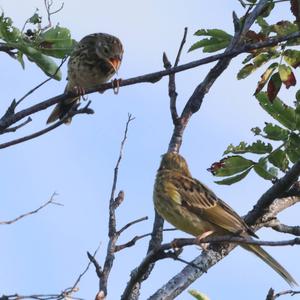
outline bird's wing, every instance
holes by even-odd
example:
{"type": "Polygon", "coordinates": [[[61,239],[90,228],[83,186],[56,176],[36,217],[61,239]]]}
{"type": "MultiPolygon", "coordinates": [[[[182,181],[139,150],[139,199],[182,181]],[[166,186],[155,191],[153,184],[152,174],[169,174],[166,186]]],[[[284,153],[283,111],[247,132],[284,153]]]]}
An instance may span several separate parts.
{"type": "Polygon", "coordinates": [[[243,220],[233,209],[220,199],[208,188],[200,182],[198,180],[181,175],[181,177],[175,176],[171,179],[176,187],[179,194],[180,195],[181,205],[184,206],[195,214],[196,214],[201,218],[231,233],[239,233],[246,232],[250,233],[250,229],[243,220]]]}

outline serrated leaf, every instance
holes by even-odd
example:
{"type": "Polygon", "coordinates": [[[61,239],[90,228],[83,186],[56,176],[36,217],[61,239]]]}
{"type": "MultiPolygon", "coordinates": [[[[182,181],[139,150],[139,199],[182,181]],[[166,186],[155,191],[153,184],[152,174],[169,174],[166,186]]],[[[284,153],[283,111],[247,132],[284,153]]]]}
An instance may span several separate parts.
{"type": "Polygon", "coordinates": [[[300,158],[300,137],[297,135],[293,133],[292,133],[289,138],[285,146],[286,152],[291,162],[296,163],[300,158]]]}
{"type": "Polygon", "coordinates": [[[196,37],[197,36],[207,36],[210,38],[206,38],[199,41],[193,44],[188,51],[188,52],[201,48],[203,48],[203,52],[214,52],[222,49],[227,47],[230,42],[232,38],[232,36],[224,31],[219,29],[212,29],[204,30],[206,29],[201,29],[195,32],[196,37]]]}
{"type": "Polygon", "coordinates": [[[296,79],[293,73],[291,68],[288,66],[281,64],[278,68],[279,75],[282,82],[283,83],[284,83],[287,89],[291,86],[295,86],[296,84],[296,79]]]}
{"type": "Polygon", "coordinates": [[[243,171],[249,168],[255,164],[254,162],[245,158],[241,156],[235,155],[237,156],[230,156],[223,159],[219,162],[212,164],[208,171],[210,171],[214,176],[223,177],[234,175],[243,171]]]}
{"type": "Polygon", "coordinates": [[[262,90],[265,85],[271,76],[278,66],[278,63],[274,63],[270,65],[265,72],[261,75],[261,79],[258,83],[256,90],[254,94],[255,95],[262,90]]]}
{"type": "Polygon", "coordinates": [[[242,142],[237,146],[233,146],[232,144],[229,145],[223,154],[223,155],[231,153],[236,154],[252,153],[257,154],[263,154],[270,153],[272,150],[272,146],[270,143],[266,144],[260,140],[259,140],[249,145],[246,144],[248,143],[242,142]]]}
{"type": "Polygon", "coordinates": [[[190,290],[188,291],[190,295],[192,295],[195,299],[200,300],[209,300],[209,299],[205,294],[198,292],[200,291],[194,290],[190,290]]]}
{"type": "Polygon", "coordinates": [[[269,162],[279,169],[284,172],[288,169],[289,163],[286,153],[283,150],[279,149],[271,153],[268,157],[269,162]]]}
{"type": "Polygon", "coordinates": [[[275,119],[283,125],[289,129],[294,130],[296,129],[296,114],[294,109],[283,102],[277,97],[275,99],[272,104],[270,101],[266,93],[264,92],[260,92],[255,96],[262,108],[275,119]]]}
{"type": "Polygon", "coordinates": [[[286,62],[291,66],[294,68],[297,68],[300,64],[300,51],[296,50],[288,49],[283,52],[283,57],[286,62]]]}
{"type": "Polygon", "coordinates": [[[213,181],[216,183],[220,185],[230,185],[234,183],[238,182],[245,178],[248,174],[250,172],[251,168],[250,168],[245,171],[237,175],[230,177],[227,178],[219,181],[213,181]]]}
{"type": "Polygon", "coordinates": [[[290,133],[291,132],[277,125],[270,123],[266,123],[266,125],[263,130],[265,133],[264,137],[265,137],[272,140],[281,141],[286,141],[288,138],[290,133]]]}
{"type": "Polygon", "coordinates": [[[258,163],[255,164],[253,168],[258,175],[267,180],[272,180],[277,177],[278,173],[276,168],[271,167],[269,168],[267,167],[267,163],[265,158],[261,158],[258,163]]]}
{"type": "Polygon", "coordinates": [[[270,102],[273,102],[277,95],[281,87],[282,83],[278,72],[276,72],[276,73],[272,75],[268,83],[267,90],[268,98],[270,102]]]}

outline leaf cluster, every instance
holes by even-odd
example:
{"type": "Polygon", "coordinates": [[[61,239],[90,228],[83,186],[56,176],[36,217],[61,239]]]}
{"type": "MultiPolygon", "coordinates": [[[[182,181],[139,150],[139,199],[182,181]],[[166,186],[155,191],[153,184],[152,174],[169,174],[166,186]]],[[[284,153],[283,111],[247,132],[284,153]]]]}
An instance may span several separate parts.
{"type": "Polygon", "coordinates": [[[45,74],[58,80],[61,80],[61,74],[55,61],[53,58],[57,58],[62,59],[70,54],[76,42],[71,37],[70,31],[66,28],[58,26],[52,27],[53,26],[48,26],[43,29],[41,26],[42,19],[37,10],[26,22],[22,30],[14,26],[11,18],[7,17],[6,18],[3,12],[0,17],[0,40],[2,40],[7,47],[16,50],[15,56],[24,69],[25,65],[24,58],[25,55],[29,61],[34,62],[45,74]],[[25,25],[32,27],[24,32],[25,25]]]}

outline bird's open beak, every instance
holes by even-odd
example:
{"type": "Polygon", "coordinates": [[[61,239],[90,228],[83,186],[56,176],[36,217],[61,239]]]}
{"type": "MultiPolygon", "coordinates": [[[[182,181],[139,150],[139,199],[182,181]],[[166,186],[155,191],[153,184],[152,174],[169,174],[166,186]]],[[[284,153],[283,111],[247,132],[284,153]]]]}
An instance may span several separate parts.
{"type": "Polygon", "coordinates": [[[108,60],[109,63],[113,68],[116,73],[117,71],[118,70],[121,63],[121,61],[120,57],[113,57],[108,60]]]}

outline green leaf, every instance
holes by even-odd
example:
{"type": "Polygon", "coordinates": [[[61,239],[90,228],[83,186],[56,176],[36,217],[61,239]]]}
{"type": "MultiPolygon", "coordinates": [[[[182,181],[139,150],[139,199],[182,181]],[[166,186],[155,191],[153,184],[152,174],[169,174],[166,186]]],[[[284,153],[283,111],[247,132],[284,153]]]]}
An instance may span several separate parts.
{"type": "Polygon", "coordinates": [[[71,38],[70,31],[66,28],[61,27],[57,26],[50,29],[43,33],[38,37],[37,48],[44,54],[57,58],[63,58],[71,53],[74,46],[74,42],[71,38]]]}
{"type": "Polygon", "coordinates": [[[270,153],[272,150],[272,146],[270,143],[266,144],[260,140],[259,140],[249,145],[246,144],[248,143],[242,142],[237,146],[233,146],[232,144],[229,145],[223,154],[223,155],[231,153],[236,154],[252,153],[257,154],[263,154],[270,153]]]}
{"type": "Polygon", "coordinates": [[[297,68],[300,64],[300,51],[296,50],[288,49],[283,52],[283,57],[286,62],[287,63],[294,68],[297,68]]]}
{"type": "Polygon", "coordinates": [[[36,64],[49,76],[53,76],[57,80],[61,80],[61,70],[57,71],[58,67],[56,63],[49,57],[43,54],[42,54],[37,50],[31,47],[18,45],[19,49],[28,57],[28,59],[36,64]]]}
{"type": "Polygon", "coordinates": [[[268,23],[267,23],[263,17],[259,16],[256,20],[256,22],[261,28],[261,32],[266,35],[268,35],[270,31],[270,27],[268,23]]]}
{"type": "Polygon", "coordinates": [[[195,35],[198,36],[207,36],[210,38],[205,38],[193,44],[188,51],[188,52],[192,51],[196,49],[203,48],[203,52],[214,52],[222,49],[227,47],[230,42],[232,38],[232,36],[224,31],[219,29],[212,29],[204,30],[206,29],[201,29],[197,31],[196,31],[195,35]]]}
{"type": "Polygon", "coordinates": [[[292,33],[300,31],[299,30],[298,25],[288,21],[281,21],[276,24],[271,26],[270,27],[271,31],[277,33],[278,36],[284,36],[292,33]]]}
{"type": "Polygon", "coordinates": [[[265,158],[261,158],[258,163],[257,162],[254,166],[254,169],[257,174],[263,178],[267,180],[272,180],[277,177],[278,174],[277,169],[272,167],[268,169],[266,160],[265,158]]]}
{"type": "Polygon", "coordinates": [[[300,137],[294,133],[291,133],[289,138],[285,146],[286,152],[291,162],[296,163],[300,158],[300,137]]]}
{"type": "Polygon", "coordinates": [[[210,29],[204,30],[206,29],[200,29],[195,32],[194,35],[199,36],[209,36],[221,39],[226,39],[231,40],[233,36],[224,31],[219,29],[210,29]]]}
{"type": "Polygon", "coordinates": [[[251,63],[246,65],[238,72],[237,77],[238,80],[243,79],[247,77],[253,72],[256,70],[256,67],[251,63]]]}
{"type": "Polygon", "coordinates": [[[279,169],[284,172],[287,171],[289,165],[289,161],[288,161],[286,153],[283,150],[279,149],[271,153],[268,157],[269,162],[279,169]]]}
{"type": "Polygon", "coordinates": [[[205,294],[198,292],[200,291],[194,290],[190,290],[188,291],[190,295],[192,295],[195,299],[200,300],[209,300],[209,299],[205,294]]]}
{"type": "Polygon", "coordinates": [[[272,104],[271,102],[270,102],[266,93],[265,92],[261,92],[256,95],[256,98],[263,109],[269,114],[276,120],[289,129],[294,130],[296,129],[296,114],[294,109],[283,102],[277,97],[275,99],[272,104]]]}
{"type": "Polygon", "coordinates": [[[237,156],[230,156],[223,159],[219,162],[212,164],[212,166],[208,169],[214,176],[223,177],[234,175],[243,171],[251,167],[255,164],[254,162],[245,158],[241,156],[235,155],[237,156]]]}
{"type": "Polygon", "coordinates": [[[264,137],[265,137],[272,140],[281,141],[286,141],[288,138],[290,133],[291,132],[277,125],[270,123],[266,123],[266,125],[263,130],[265,133],[264,137]]]}
{"type": "Polygon", "coordinates": [[[38,9],[34,14],[33,16],[28,19],[28,22],[32,24],[40,24],[42,22],[42,18],[38,13],[38,9]]]}
{"type": "Polygon", "coordinates": [[[250,168],[245,171],[237,175],[230,177],[227,178],[219,181],[213,181],[216,183],[220,185],[230,185],[234,183],[238,182],[245,178],[248,174],[250,172],[251,168],[250,168]]]}

